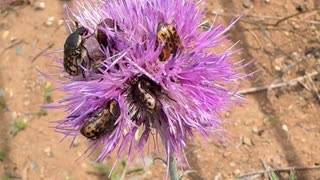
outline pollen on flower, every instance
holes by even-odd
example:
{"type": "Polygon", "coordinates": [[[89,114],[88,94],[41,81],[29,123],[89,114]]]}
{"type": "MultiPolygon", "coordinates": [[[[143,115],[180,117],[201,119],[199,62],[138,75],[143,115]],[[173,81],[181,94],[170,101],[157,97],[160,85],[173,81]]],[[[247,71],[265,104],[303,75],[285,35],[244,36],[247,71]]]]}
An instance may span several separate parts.
{"type": "Polygon", "coordinates": [[[205,31],[200,26],[205,16],[204,9],[192,0],[146,0],[136,1],[128,0],[110,1],[94,3],[84,0],[77,3],[77,9],[68,9],[74,18],[67,21],[72,26],[77,25],[66,39],[61,63],[62,71],[66,76],[65,80],[61,84],[60,90],[66,93],[67,97],[51,107],[68,111],[68,116],[56,125],[56,130],[68,136],[76,137],[82,135],[93,143],[92,149],[99,145],[103,148],[97,160],[102,161],[117,147],[119,158],[126,152],[131,156],[133,151],[142,152],[152,130],[161,138],[167,154],[174,154],[179,157],[184,157],[184,151],[187,147],[187,139],[194,136],[195,131],[206,138],[219,138],[223,136],[224,132],[219,114],[238,101],[239,95],[226,88],[236,83],[242,76],[234,70],[235,64],[230,60],[234,52],[230,49],[219,54],[211,53],[210,49],[226,44],[225,34],[233,24],[225,28],[221,25],[214,25],[205,31]],[[135,137],[139,128],[143,131],[137,141],[135,137]]]}

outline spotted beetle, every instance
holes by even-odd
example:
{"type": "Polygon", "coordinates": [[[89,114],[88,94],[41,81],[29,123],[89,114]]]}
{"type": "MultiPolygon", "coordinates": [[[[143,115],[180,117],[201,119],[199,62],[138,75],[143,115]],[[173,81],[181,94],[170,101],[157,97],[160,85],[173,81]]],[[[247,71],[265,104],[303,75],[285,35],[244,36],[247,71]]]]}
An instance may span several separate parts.
{"type": "Polygon", "coordinates": [[[145,109],[150,112],[156,111],[158,107],[159,106],[157,97],[161,94],[161,87],[146,76],[143,75],[135,79],[131,82],[131,86],[129,94],[130,94],[129,99],[130,102],[135,105],[139,109],[145,109]]]}
{"type": "Polygon", "coordinates": [[[120,27],[116,23],[113,19],[107,18],[97,25],[97,29],[96,36],[98,42],[100,46],[100,47],[104,49],[108,47],[109,48],[116,49],[116,46],[115,39],[108,37],[104,30],[105,28],[109,28],[111,32],[115,32],[115,29],[117,29],[117,31],[121,31],[120,27]]]}
{"type": "Polygon", "coordinates": [[[105,108],[101,109],[93,118],[83,125],[81,129],[80,130],[81,134],[89,139],[94,140],[95,140],[110,132],[116,127],[115,123],[116,121],[120,116],[120,108],[119,103],[115,100],[110,100],[107,104],[105,108]]]}
{"type": "Polygon", "coordinates": [[[84,78],[85,76],[83,70],[80,66],[87,67],[90,62],[91,58],[89,55],[88,51],[84,45],[85,40],[91,36],[84,38],[88,33],[88,29],[84,27],[79,27],[79,25],[77,21],[75,23],[77,28],[74,32],[69,35],[66,40],[64,46],[64,68],[67,73],[72,76],[78,76],[81,72],[84,78]],[[85,58],[87,57],[89,61],[87,63],[85,59],[85,58]]]}
{"type": "MultiPolygon", "coordinates": [[[[104,52],[105,56],[107,54],[109,54],[110,58],[112,56],[119,51],[117,45],[119,42],[119,38],[117,34],[123,32],[120,28],[118,24],[115,20],[108,18],[106,18],[98,24],[97,25],[95,35],[97,41],[100,47],[104,52]],[[107,32],[109,33],[111,34],[107,34],[107,32]]],[[[100,63],[104,63],[101,61],[96,61],[92,68],[94,72],[98,73],[102,73],[106,68],[105,66],[100,63]]],[[[120,69],[119,64],[115,64],[116,71],[120,69]]],[[[106,59],[106,58],[107,57],[103,58],[106,59]]],[[[110,72],[110,70],[107,71],[110,72]]]]}
{"type": "Polygon", "coordinates": [[[167,60],[170,56],[172,53],[173,57],[175,57],[178,50],[180,50],[183,48],[180,41],[180,38],[177,32],[175,27],[171,24],[163,23],[159,23],[157,30],[157,37],[156,44],[156,48],[158,47],[160,43],[164,43],[164,45],[159,56],[159,61],[163,62],[167,60]]]}

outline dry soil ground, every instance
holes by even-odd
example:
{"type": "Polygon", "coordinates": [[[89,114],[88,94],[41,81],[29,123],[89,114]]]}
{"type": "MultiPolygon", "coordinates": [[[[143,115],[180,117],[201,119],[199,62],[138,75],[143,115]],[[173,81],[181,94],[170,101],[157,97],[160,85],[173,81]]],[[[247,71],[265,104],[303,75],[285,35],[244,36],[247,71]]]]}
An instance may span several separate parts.
{"type": "MultiPolygon", "coordinates": [[[[102,169],[112,165],[110,160],[98,169],[92,166],[93,157],[80,159],[76,161],[85,150],[88,145],[85,139],[81,138],[76,141],[75,146],[69,147],[71,139],[60,142],[62,135],[55,133],[51,127],[50,121],[60,119],[65,115],[61,112],[49,111],[46,116],[40,108],[48,99],[45,94],[52,85],[40,78],[36,69],[40,69],[44,72],[54,72],[54,68],[50,67],[51,60],[43,56],[35,57],[48,47],[52,47],[47,51],[60,50],[68,33],[65,27],[60,25],[65,1],[51,0],[43,0],[46,6],[43,10],[35,10],[35,4],[41,1],[35,1],[28,5],[13,6],[7,7],[0,3],[2,11],[0,15],[0,96],[4,98],[5,105],[0,110],[0,173],[2,178],[13,179],[77,179],[107,179],[102,169]],[[12,131],[18,128],[26,124],[25,129],[13,136],[12,131]]],[[[203,143],[200,138],[190,142],[187,154],[191,166],[196,172],[184,177],[188,179],[234,179],[240,175],[265,169],[261,162],[265,163],[269,168],[298,167],[311,167],[320,163],[320,116],[319,107],[320,99],[316,96],[320,87],[320,76],[317,75],[303,79],[294,85],[285,85],[278,88],[246,94],[247,103],[226,114],[222,118],[229,122],[225,127],[232,135],[229,143],[221,145],[215,142],[203,143]]],[[[226,24],[231,21],[233,16],[244,15],[234,27],[230,35],[231,44],[241,41],[236,47],[242,49],[235,59],[256,60],[250,65],[245,67],[245,72],[249,73],[258,71],[254,76],[246,80],[240,90],[283,82],[315,72],[319,72],[320,60],[320,2],[316,0],[262,0],[258,1],[254,0],[208,0],[208,18],[212,18],[219,13],[217,22],[226,24]]],[[[166,169],[163,163],[157,161],[144,169],[142,164],[131,167],[123,179],[164,179],[166,169]]],[[[320,169],[311,170],[295,171],[297,179],[320,179],[320,169]]],[[[57,102],[63,94],[49,94],[52,100],[57,102]]],[[[288,172],[280,173],[280,179],[288,179],[288,172]]],[[[255,176],[254,179],[265,179],[267,176],[255,176]]],[[[122,168],[116,174],[119,178],[122,174],[122,168]]]]}

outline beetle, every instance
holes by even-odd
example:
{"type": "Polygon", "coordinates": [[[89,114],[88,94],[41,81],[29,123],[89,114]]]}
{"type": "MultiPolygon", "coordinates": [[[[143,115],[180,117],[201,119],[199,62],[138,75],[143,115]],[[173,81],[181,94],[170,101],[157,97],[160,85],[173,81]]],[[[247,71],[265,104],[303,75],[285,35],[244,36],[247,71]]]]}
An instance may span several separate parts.
{"type": "Polygon", "coordinates": [[[148,78],[148,77],[144,75],[134,79],[131,83],[130,90],[129,94],[130,94],[129,98],[132,103],[133,104],[139,108],[137,109],[145,109],[150,112],[152,112],[156,111],[159,105],[157,98],[160,95],[161,91],[161,86],[157,84],[148,78]]]}
{"type": "Polygon", "coordinates": [[[120,116],[120,107],[118,101],[117,101],[113,99],[113,100],[108,101],[106,107],[102,109],[93,117],[86,123],[82,126],[80,130],[81,134],[89,139],[94,140],[95,140],[101,137],[106,134],[111,132],[115,129],[116,125],[115,123],[116,121],[120,116]]]}
{"type": "Polygon", "coordinates": [[[155,46],[157,49],[160,43],[164,43],[164,45],[161,50],[161,52],[159,56],[159,60],[162,62],[164,62],[169,58],[171,54],[175,57],[177,53],[177,51],[182,49],[183,48],[181,44],[180,38],[173,24],[161,23],[159,23],[157,29],[157,33],[156,46],[155,46]]]}
{"type": "Polygon", "coordinates": [[[105,28],[109,28],[111,32],[116,32],[115,30],[122,32],[120,31],[122,31],[119,26],[115,21],[115,20],[108,18],[105,19],[97,25],[97,27],[96,38],[100,46],[100,47],[104,49],[108,47],[109,48],[117,49],[116,46],[115,39],[108,37],[104,30],[105,28]]]}
{"type": "MultiPolygon", "coordinates": [[[[117,36],[117,33],[119,33],[123,32],[120,28],[118,24],[115,20],[108,18],[105,19],[97,25],[97,30],[95,34],[97,42],[102,50],[105,51],[107,50],[110,56],[114,56],[114,52],[120,51],[119,50],[117,46],[117,41],[119,44],[119,40],[117,36]],[[110,29],[108,30],[113,34],[111,37],[111,34],[107,35],[106,33],[106,29],[110,29]]],[[[106,69],[105,66],[101,65],[101,61],[99,64],[94,66],[94,71],[99,73],[100,72],[99,68],[101,68],[101,70],[105,70],[106,69]]],[[[116,71],[117,70],[121,69],[120,68],[118,64],[115,64],[116,71]]]]}
{"type": "Polygon", "coordinates": [[[85,61],[86,56],[90,61],[92,59],[89,55],[88,51],[84,45],[86,39],[88,39],[91,35],[89,37],[83,38],[89,33],[88,29],[82,26],[80,28],[77,21],[76,20],[75,22],[77,29],[72,33],[68,36],[64,44],[64,63],[63,61],[64,68],[67,73],[72,76],[76,76],[82,73],[83,77],[85,77],[82,69],[81,66],[86,67],[90,63],[85,61]]]}

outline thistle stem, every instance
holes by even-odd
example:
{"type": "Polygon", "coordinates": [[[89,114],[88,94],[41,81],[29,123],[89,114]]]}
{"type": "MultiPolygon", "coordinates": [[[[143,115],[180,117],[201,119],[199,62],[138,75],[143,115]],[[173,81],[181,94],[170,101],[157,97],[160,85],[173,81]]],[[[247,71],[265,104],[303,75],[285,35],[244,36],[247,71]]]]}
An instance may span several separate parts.
{"type": "Polygon", "coordinates": [[[169,166],[170,180],[179,180],[179,177],[177,169],[175,157],[170,153],[169,162],[168,164],[169,166]]]}

